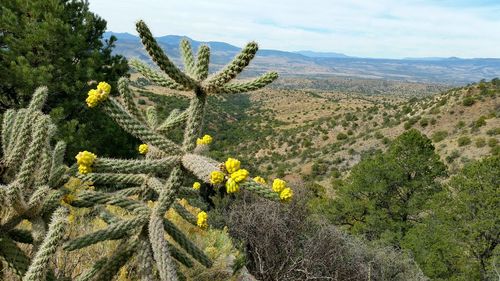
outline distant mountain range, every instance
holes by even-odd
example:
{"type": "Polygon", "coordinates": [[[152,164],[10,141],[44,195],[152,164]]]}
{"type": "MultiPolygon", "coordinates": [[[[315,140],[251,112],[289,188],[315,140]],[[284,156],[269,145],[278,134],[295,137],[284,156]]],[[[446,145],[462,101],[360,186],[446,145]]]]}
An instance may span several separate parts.
{"type": "MultiPolygon", "coordinates": [[[[293,76],[302,77],[306,76],[321,77],[327,77],[334,76],[350,78],[381,79],[416,82],[437,83],[453,85],[460,85],[485,79],[489,80],[496,77],[500,77],[500,59],[488,58],[463,59],[454,57],[448,58],[421,58],[387,59],[352,57],[341,53],[305,51],[290,52],[275,50],[261,49],[246,72],[253,75],[267,71],[274,70],[284,76],[293,76]]],[[[182,38],[189,39],[195,51],[202,44],[208,44],[211,49],[211,60],[210,71],[216,71],[228,62],[239,52],[240,48],[227,43],[214,41],[206,42],[197,41],[184,36],[169,35],[156,38],[159,43],[170,57],[177,63],[181,63],[179,55],[179,43],[182,38]]],[[[129,58],[136,58],[147,61],[151,61],[145,52],[138,36],[127,33],[120,33],[106,32],[104,37],[108,38],[112,35],[117,38],[115,52],[129,58]]]]}

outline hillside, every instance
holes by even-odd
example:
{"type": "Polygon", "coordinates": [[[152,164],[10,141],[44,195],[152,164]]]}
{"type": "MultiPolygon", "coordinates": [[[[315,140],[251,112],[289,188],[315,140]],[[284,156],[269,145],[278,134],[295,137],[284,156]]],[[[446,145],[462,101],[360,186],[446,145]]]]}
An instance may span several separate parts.
{"type": "MultiPolygon", "coordinates": [[[[480,82],[465,87],[449,89],[436,94],[428,94],[422,98],[422,89],[412,94],[395,94],[403,85],[388,83],[379,95],[360,91],[299,90],[276,87],[246,95],[227,95],[211,103],[210,113],[214,121],[208,124],[209,132],[216,137],[213,155],[233,155],[253,164],[253,168],[263,173],[315,181],[327,186],[331,180],[345,173],[366,154],[385,149],[395,137],[411,127],[417,128],[433,140],[437,151],[452,173],[469,161],[497,152],[500,133],[499,107],[500,82],[496,79],[491,82],[480,82]]],[[[147,86],[143,91],[140,103],[149,104],[148,99],[152,98],[168,107],[187,107],[187,100],[169,96],[161,98],[147,93],[157,91],[155,87],[147,86]]]]}
{"type": "MultiPolygon", "coordinates": [[[[346,55],[334,53],[319,53],[307,51],[289,52],[275,50],[261,49],[244,75],[252,75],[272,70],[279,72],[281,76],[296,77],[329,77],[373,79],[381,79],[436,84],[462,85],[484,79],[492,79],[500,76],[500,59],[489,59],[431,58],[383,59],[350,57],[346,55]]],[[[202,42],[187,38],[192,44],[195,51],[202,43],[211,46],[211,72],[218,70],[227,63],[239,52],[239,48],[224,42],[202,42]]],[[[127,33],[118,33],[106,32],[105,39],[113,35],[118,39],[114,52],[123,55],[128,58],[138,58],[145,61],[150,61],[145,53],[138,37],[127,33]]],[[[179,48],[179,41],[186,37],[174,35],[169,35],[156,38],[159,43],[173,60],[180,65],[179,48]]]]}

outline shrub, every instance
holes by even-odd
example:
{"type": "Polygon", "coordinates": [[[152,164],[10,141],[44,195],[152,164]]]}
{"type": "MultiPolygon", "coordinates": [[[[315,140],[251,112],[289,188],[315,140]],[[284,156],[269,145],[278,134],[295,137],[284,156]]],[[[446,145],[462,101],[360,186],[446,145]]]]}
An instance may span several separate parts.
{"type": "Polygon", "coordinates": [[[348,136],[344,133],[339,133],[338,135],[337,133],[336,139],[340,141],[340,140],[344,140],[348,138],[348,136]]]}
{"type": "Polygon", "coordinates": [[[433,133],[431,137],[432,141],[436,143],[440,142],[446,138],[448,136],[448,132],[446,131],[438,131],[434,133],[433,133]]]}
{"type": "Polygon", "coordinates": [[[447,156],[446,157],[446,161],[447,163],[451,163],[456,159],[459,157],[460,157],[460,152],[458,150],[454,150],[447,156]]]}
{"type": "Polygon", "coordinates": [[[373,280],[425,280],[422,274],[409,257],[391,248],[371,247],[366,243],[346,234],[323,219],[311,220],[307,204],[310,196],[302,193],[295,198],[302,198],[287,206],[259,200],[233,207],[227,216],[230,234],[239,241],[245,241],[245,245],[247,257],[247,266],[252,274],[259,280],[267,281],[282,280],[318,280],[336,278],[340,280],[368,280],[369,276],[373,280]]]}
{"type": "Polygon", "coordinates": [[[467,107],[471,106],[475,103],[475,99],[473,97],[469,96],[468,96],[464,98],[462,102],[463,106],[467,106],[467,107]]]}
{"type": "Polygon", "coordinates": [[[465,146],[470,144],[471,143],[471,139],[470,138],[466,136],[461,136],[463,137],[458,138],[457,142],[459,146],[465,146]]]}
{"type": "Polygon", "coordinates": [[[497,146],[498,142],[499,141],[495,138],[489,138],[488,141],[488,145],[489,147],[493,147],[497,146]]]}
{"type": "Polygon", "coordinates": [[[477,138],[475,142],[476,147],[480,148],[485,146],[486,144],[486,142],[484,138],[477,138]]]}
{"type": "Polygon", "coordinates": [[[422,118],[420,121],[420,126],[424,127],[428,126],[429,122],[429,119],[425,118],[422,118]]]}

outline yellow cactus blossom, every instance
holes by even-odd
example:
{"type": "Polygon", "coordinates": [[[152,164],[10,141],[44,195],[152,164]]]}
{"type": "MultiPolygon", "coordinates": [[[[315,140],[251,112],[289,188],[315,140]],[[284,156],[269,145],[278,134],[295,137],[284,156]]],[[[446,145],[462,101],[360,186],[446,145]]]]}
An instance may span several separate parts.
{"type": "Polygon", "coordinates": [[[288,188],[285,188],[281,191],[279,196],[282,201],[286,202],[291,200],[293,196],[293,191],[292,189],[287,187],[288,188]]]}
{"type": "Polygon", "coordinates": [[[149,148],[147,144],[141,144],[140,146],[139,144],[138,150],[140,154],[144,154],[148,153],[148,150],[149,148]]]}
{"type": "Polygon", "coordinates": [[[88,98],[87,96],[86,102],[89,108],[93,108],[94,107],[99,103],[100,99],[100,95],[98,91],[94,89],[91,89],[88,93],[88,98]]]}
{"type": "Polygon", "coordinates": [[[245,169],[240,169],[235,172],[231,174],[231,179],[238,183],[243,181],[249,176],[249,172],[245,169]]]}
{"type": "Polygon", "coordinates": [[[202,211],[198,213],[197,218],[197,226],[203,229],[208,227],[207,218],[208,220],[208,214],[206,212],[202,211]]]}
{"type": "Polygon", "coordinates": [[[100,82],[97,87],[97,89],[93,89],[89,90],[87,99],[86,100],[88,107],[92,108],[99,104],[101,102],[107,99],[109,95],[111,90],[111,86],[108,83],[104,82],[100,82]]]}
{"type": "Polygon", "coordinates": [[[224,174],[220,171],[212,171],[210,174],[210,182],[213,184],[219,184],[223,182],[224,180],[224,174]]]}
{"type": "Polygon", "coordinates": [[[197,145],[207,145],[211,143],[213,139],[212,138],[210,135],[205,135],[201,138],[198,138],[197,141],[197,145]]]}
{"type": "Polygon", "coordinates": [[[200,189],[201,185],[199,182],[194,182],[193,185],[193,189],[198,190],[200,189]]]}
{"type": "Polygon", "coordinates": [[[84,174],[91,173],[92,171],[91,167],[83,165],[79,165],[78,167],[78,171],[80,174],[84,174]]]}
{"type": "Polygon", "coordinates": [[[228,180],[225,185],[226,187],[226,192],[229,193],[234,193],[239,191],[239,186],[237,182],[232,179],[228,179],[228,180]]]}
{"type": "Polygon", "coordinates": [[[104,99],[110,94],[111,89],[111,85],[106,82],[100,82],[97,87],[97,90],[100,92],[104,99]]]}
{"type": "Polygon", "coordinates": [[[240,164],[241,164],[239,160],[232,158],[228,158],[226,162],[225,163],[225,167],[228,173],[232,174],[233,173],[240,169],[240,164]]]}
{"type": "Polygon", "coordinates": [[[79,152],[75,157],[78,165],[91,166],[97,157],[95,154],[88,151],[81,151],[83,152],[79,152]]]}
{"type": "Polygon", "coordinates": [[[284,190],[287,186],[285,181],[280,179],[275,179],[273,182],[272,187],[273,191],[279,193],[284,190]]]}
{"type": "Polygon", "coordinates": [[[253,178],[254,182],[265,185],[266,183],[265,179],[259,176],[257,176],[253,178]]]}

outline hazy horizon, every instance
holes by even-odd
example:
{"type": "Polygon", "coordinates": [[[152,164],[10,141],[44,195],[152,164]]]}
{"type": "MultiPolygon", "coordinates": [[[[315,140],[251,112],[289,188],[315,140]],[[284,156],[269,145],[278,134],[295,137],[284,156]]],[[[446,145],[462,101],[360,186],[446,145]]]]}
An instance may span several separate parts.
{"type": "Polygon", "coordinates": [[[183,35],[202,41],[221,41],[237,46],[241,46],[251,40],[259,41],[261,48],[289,51],[308,50],[319,52],[335,52],[360,57],[391,58],[426,57],[499,58],[500,36],[494,36],[500,29],[500,1],[486,0],[409,0],[405,1],[389,0],[374,1],[356,0],[313,0],[306,3],[299,1],[272,1],[256,0],[250,5],[227,0],[209,1],[167,1],[153,0],[143,3],[137,0],[124,0],[119,3],[101,0],[90,0],[90,9],[108,21],[108,31],[135,33],[135,22],[141,18],[150,26],[156,37],[171,34],[183,35]]]}

